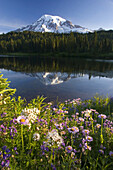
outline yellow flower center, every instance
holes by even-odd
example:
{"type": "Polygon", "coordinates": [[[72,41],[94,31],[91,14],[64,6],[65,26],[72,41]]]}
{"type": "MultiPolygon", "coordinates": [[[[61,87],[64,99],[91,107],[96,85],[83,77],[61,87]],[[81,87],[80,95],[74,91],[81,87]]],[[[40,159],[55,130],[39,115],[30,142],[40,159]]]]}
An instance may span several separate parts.
{"type": "Polygon", "coordinates": [[[25,122],[25,119],[20,119],[20,122],[25,122]]]}
{"type": "Polygon", "coordinates": [[[68,150],[71,150],[73,148],[69,147],[68,146],[68,150]]]}
{"type": "Polygon", "coordinates": [[[72,128],[70,129],[73,131],[76,129],[72,128]]]}

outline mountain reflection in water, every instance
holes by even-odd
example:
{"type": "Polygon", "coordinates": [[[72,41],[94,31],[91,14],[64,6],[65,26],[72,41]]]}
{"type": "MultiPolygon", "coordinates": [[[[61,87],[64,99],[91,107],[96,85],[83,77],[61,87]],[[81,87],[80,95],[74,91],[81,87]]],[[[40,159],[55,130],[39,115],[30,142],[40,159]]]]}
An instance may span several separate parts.
{"type": "MultiPolygon", "coordinates": [[[[71,58],[62,58],[36,57],[0,57],[0,71],[5,75],[3,76],[9,78],[10,81],[11,79],[11,85],[16,85],[17,90],[17,94],[27,98],[30,99],[33,97],[36,97],[36,95],[43,95],[48,96],[50,100],[54,98],[55,101],[56,97],[61,95],[63,96],[61,100],[67,99],[66,96],[72,99],[74,95],[71,95],[73,89],[73,93],[75,93],[75,99],[76,97],[87,98],[92,97],[98,92],[101,94],[108,95],[106,94],[112,95],[111,89],[112,87],[111,81],[107,84],[107,78],[112,80],[113,76],[113,62],[112,60],[108,61],[104,60],[95,60],[85,59],[75,58],[77,59],[71,58]],[[32,89],[30,94],[31,98],[27,96],[27,86],[24,90],[24,86],[25,83],[24,78],[22,79],[23,75],[29,77],[29,78],[28,82],[32,80],[39,84],[37,86],[38,89],[36,91],[36,85],[32,84],[32,89]],[[18,83],[19,85],[19,79],[15,79],[18,75],[20,76],[20,80],[22,83],[19,88],[18,83]],[[80,77],[83,82],[79,81],[79,85],[77,87],[78,79],[76,78],[80,78],[80,77]],[[92,80],[96,84],[91,84],[91,81],[88,81],[88,80],[92,80]],[[109,90],[103,89],[106,84],[108,89],[109,90]],[[56,88],[57,93],[56,94],[53,88],[56,88]],[[99,79],[100,78],[105,78],[101,80],[103,81],[98,81],[99,79]],[[75,80],[76,79],[76,84],[71,80],[75,80]],[[44,92],[46,90],[41,88],[47,88],[45,89],[49,92],[44,92]],[[16,76],[13,78],[11,78],[11,75],[16,76]],[[51,85],[51,93],[50,91],[49,93],[50,87],[51,85]],[[20,92],[24,91],[24,95],[20,92]],[[14,72],[9,72],[8,70],[12,71],[14,72]],[[36,77],[36,80],[32,79],[36,77]],[[64,82],[68,82],[65,85],[64,82]],[[87,79],[87,83],[86,82],[85,84],[86,80],[87,79]],[[39,85],[40,83],[40,87],[38,87],[39,85]],[[35,81],[37,80],[38,82],[35,81]],[[99,86],[98,88],[96,87],[99,86]]],[[[30,83],[26,85],[28,86],[31,85],[31,81],[30,83]]]]}

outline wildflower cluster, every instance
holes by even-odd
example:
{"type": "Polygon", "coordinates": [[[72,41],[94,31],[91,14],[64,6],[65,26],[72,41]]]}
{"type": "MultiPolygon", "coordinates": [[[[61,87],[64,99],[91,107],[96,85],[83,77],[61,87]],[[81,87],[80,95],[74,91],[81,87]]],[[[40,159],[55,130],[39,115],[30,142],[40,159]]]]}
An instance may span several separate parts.
{"type": "Polygon", "coordinates": [[[113,156],[113,119],[112,114],[108,114],[108,108],[104,109],[105,113],[101,112],[103,108],[96,110],[97,105],[92,101],[89,102],[89,107],[87,103],[87,109],[85,102],[80,99],[75,99],[71,100],[68,100],[63,103],[60,103],[56,105],[52,105],[52,103],[44,104],[40,100],[34,105],[39,107],[33,107],[34,103],[33,103],[32,107],[27,106],[21,111],[16,116],[15,111],[17,108],[17,104],[16,106],[10,103],[15,107],[12,115],[12,111],[14,109],[9,110],[8,108],[3,110],[1,114],[0,129],[0,168],[25,169],[46,169],[65,169],[78,169],[86,168],[93,169],[106,168],[104,167],[112,168],[113,156]],[[106,164],[103,165],[103,159],[106,164]]]}

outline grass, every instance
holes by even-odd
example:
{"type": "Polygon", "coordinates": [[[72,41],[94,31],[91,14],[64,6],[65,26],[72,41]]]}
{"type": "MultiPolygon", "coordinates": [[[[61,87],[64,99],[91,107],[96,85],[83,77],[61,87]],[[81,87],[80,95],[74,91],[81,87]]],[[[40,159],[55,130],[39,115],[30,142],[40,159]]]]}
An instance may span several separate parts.
{"type": "Polygon", "coordinates": [[[78,99],[68,100],[62,103],[57,102],[57,104],[53,106],[52,102],[45,103],[43,97],[38,97],[32,100],[27,104],[25,99],[18,97],[17,101],[14,97],[12,98],[7,98],[6,95],[9,89],[8,86],[4,87],[5,82],[1,76],[0,83],[0,89],[2,89],[0,92],[0,135],[0,169],[15,169],[19,170],[30,169],[59,169],[57,170],[66,169],[76,169],[80,170],[89,169],[98,170],[96,169],[105,170],[112,170],[113,162],[113,100],[108,98],[104,98],[97,96],[90,100],[82,101],[79,97],[78,99]]]}

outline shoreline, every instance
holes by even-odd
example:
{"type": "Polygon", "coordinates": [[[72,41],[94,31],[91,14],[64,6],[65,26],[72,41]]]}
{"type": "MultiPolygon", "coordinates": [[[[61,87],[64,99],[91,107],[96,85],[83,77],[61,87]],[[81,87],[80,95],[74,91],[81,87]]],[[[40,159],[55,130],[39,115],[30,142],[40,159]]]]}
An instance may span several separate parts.
{"type": "Polygon", "coordinates": [[[49,53],[24,53],[18,52],[16,53],[2,53],[1,52],[0,57],[13,57],[11,56],[18,57],[26,57],[30,56],[33,57],[31,56],[42,57],[53,57],[57,58],[62,57],[68,58],[69,57],[75,58],[73,57],[78,58],[82,58],[97,59],[106,59],[108,60],[113,59],[113,53],[96,54],[92,53],[75,53],[77,54],[73,53],[64,53],[66,52],[52,53],[53,52],[49,53]]]}

